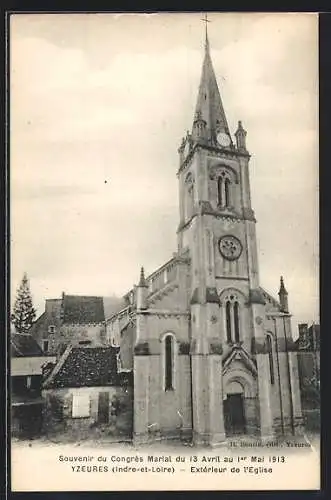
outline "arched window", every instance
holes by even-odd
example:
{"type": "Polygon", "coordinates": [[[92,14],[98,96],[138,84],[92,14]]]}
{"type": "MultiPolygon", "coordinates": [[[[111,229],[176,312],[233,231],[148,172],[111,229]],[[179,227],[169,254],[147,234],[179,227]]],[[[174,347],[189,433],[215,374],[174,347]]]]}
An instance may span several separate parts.
{"type": "Polygon", "coordinates": [[[194,189],[194,179],[191,173],[189,172],[185,180],[185,193],[186,191],[185,198],[185,218],[187,219],[191,217],[193,215],[195,202],[194,189]]]}
{"type": "Polygon", "coordinates": [[[172,335],[167,335],[165,338],[165,346],[164,344],[165,352],[165,391],[172,390],[173,390],[173,366],[174,352],[173,339],[172,335]]]}
{"type": "Polygon", "coordinates": [[[224,181],[225,200],[225,206],[228,207],[230,206],[230,184],[231,184],[229,179],[227,177],[224,181]]]}
{"type": "Polygon", "coordinates": [[[233,306],[234,316],[234,333],[235,341],[237,344],[240,340],[239,321],[239,306],[238,302],[235,302],[233,306]]]}
{"type": "Polygon", "coordinates": [[[232,182],[228,172],[224,171],[223,170],[217,180],[218,200],[218,205],[223,208],[229,207],[231,203],[231,186],[232,182]]]}
{"type": "Polygon", "coordinates": [[[240,302],[237,295],[235,291],[231,292],[230,291],[228,296],[227,294],[224,301],[225,307],[225,323],[226,335],[227,343],[239,343],[241,338],[240,325],[240,302]]]}
{"type": "Polygon", "coordinates": [[[190,217],[193,215],[194,203],[194,186],[192,182],[188,188],[188,217],[190,217]]]}
{"type": "Polygon", "coordinates": [[[231,328],[231,302],[227,301],[226,304],[226,326],[227,342],[230,343],[231,343],[232,339],[231,328]]]}
{"type": "Polygon", "coordinates": [[[223,205],[223,198],[222,194],[223,184],[223,179],[220,175],[220,177],[218,177],[218,205],[221,206],[223,205]]]}
{"type": "Polygon", "coordinates": [[[274,384],[274,369],[273,352],[272,337],[268,334],[266,337],[266,342],[269,360],[269,361],[270,381],[273,386],[274,384]]]}

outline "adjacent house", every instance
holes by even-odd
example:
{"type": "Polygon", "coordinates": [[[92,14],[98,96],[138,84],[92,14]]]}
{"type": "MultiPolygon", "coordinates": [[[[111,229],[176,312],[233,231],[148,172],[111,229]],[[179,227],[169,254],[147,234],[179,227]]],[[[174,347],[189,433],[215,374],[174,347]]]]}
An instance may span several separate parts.
{"type": "Polygon", "coordinates": [[[105,318],[104,304],[103,297],[68,295],[62,293],[61,299],[47,299],[46,302],[45,312],[37,319],[30,329],[30,333],[37,342],[45,354],[53,354],[60,356],[71,342],[78,340],[88,340],[97,345],[104,345],[106,341],[105,318]]]}
{"type": "Polygon", "coordinates": [[[11,407],[12,435],[19,437],[32,437],[40,434],[42,427],[42,423],[43,401],[41,393],[42,375],[42,368],[44,364],[55,361],[55,357],[45,356],[40,347],[30,334],[24,334],[12,333],[11,338],[11,407]]]}
{"type": "Polygon", "coordinates": [[[111,346],[95,346],[87,339],[68,346],[56,363],[44,367],[43,396],[45,400],[44,430],[49,438],[63,440],[80,440],[92,437],[96,440],[100,437],[112,441],[123,441],[132,439],[132,429],[133,417],[132,413],[133,397],[132,392],[133,378],[132,371],[122,369],[119,356],[119,349],[111,346]]]}

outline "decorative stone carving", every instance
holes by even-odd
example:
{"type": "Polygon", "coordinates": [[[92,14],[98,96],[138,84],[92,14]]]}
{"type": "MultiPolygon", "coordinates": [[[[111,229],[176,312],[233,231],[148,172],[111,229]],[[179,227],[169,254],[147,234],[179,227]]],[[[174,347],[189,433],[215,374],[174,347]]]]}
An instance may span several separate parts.
{"type": "Polygon", "coordinates": [[[209,303],[215,303],[219,304],[220,302],[216,287],[207,287],[206,290],[206,302],[209,303]]]}
{"type": "Polygon", "coordinates": [[[239,176],[237,171],[231,166],[227,164],[223,163],[219,163],[209,166],[211,180],[213,180],[217,177],[223,173],[226,173],[232,179],[232,183],[234,181],[236,185],[237,184],[239,183],[239,176]]]}
{"type": "Polygon", "coordinates": [[[243,215],[244,219],[256,222],[254,210],[250,208],[245,207],[247,208],[243,208],[243,215]]]}
{"type": "Polygon", "coordinates": [[[263,319],[259,316],[258,315],[255,319],[255,321],[257,325],[262,325],[263,323],[263,319]]]}

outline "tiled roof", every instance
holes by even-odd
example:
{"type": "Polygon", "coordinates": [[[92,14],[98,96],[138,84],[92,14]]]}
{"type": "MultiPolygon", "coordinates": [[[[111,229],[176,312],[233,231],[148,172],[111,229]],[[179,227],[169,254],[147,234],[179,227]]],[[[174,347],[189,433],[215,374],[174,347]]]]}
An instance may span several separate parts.
{"type": "Polygon", "coordinates": [[[66,349],[51,373],[44,382],[44,388],[79,387],[91,387],[113,385],[120,385],[122,378],[118,373],[117,368],[117,358],[118,348],[111,347],[71,346],[66,349]]]}
{"type": "Polygon", "coordinates": [[[27,334],[18,334],[16,333],[11,335],[11,357],[39,356],[43,356],[43,352],[36,341],[31,335],[27,334]]]}
{"type": "Polygon", "coordinates": [[[76,324],[99,323],[105,320],[103,300],[103,297],[85,296],[64,295],[63,300],[63,319],[64,323],[76,324]]]}
{"type": "Polygon", "coordinates": [[[264,289],[261,287],[259,287],[259,289],[262,293],[267,302],[271,304],[275,307],[278,308],[280,307],[280,303],[270,294],[264,289]]]}

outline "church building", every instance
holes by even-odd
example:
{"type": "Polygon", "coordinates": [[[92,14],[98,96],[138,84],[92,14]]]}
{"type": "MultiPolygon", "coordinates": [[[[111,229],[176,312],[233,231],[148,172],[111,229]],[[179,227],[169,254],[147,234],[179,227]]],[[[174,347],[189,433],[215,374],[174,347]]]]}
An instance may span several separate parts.
{"type": "Polygon", "coordinates": [[[287,291],[281,277],[278,300],[269,295],[260,285],[256,232],[256,221],[251,201],[249,167],[250,155],[246,145],[246,132],[241,121],[233,135],[229,129],[210,54],[207,32],[201,78],[191,131],[182,141],[179,151],[178,181],[179,187],[179,224],[177,229],[178,247],[170,260],[147,277],[141,269],[139,284],[126,294],[126,306],[106,321],[106,337],[109,343],[120,347],[121,368],[134,371],[133,431],[135,443],[146,442],[166,438],[192,440],[193,444],[218,445],[231,435],[254,435],[263,439],[271,439],[279,435],[294,435],[302,433],[302,419],[296,347],[293,341],[287,291]]]}

